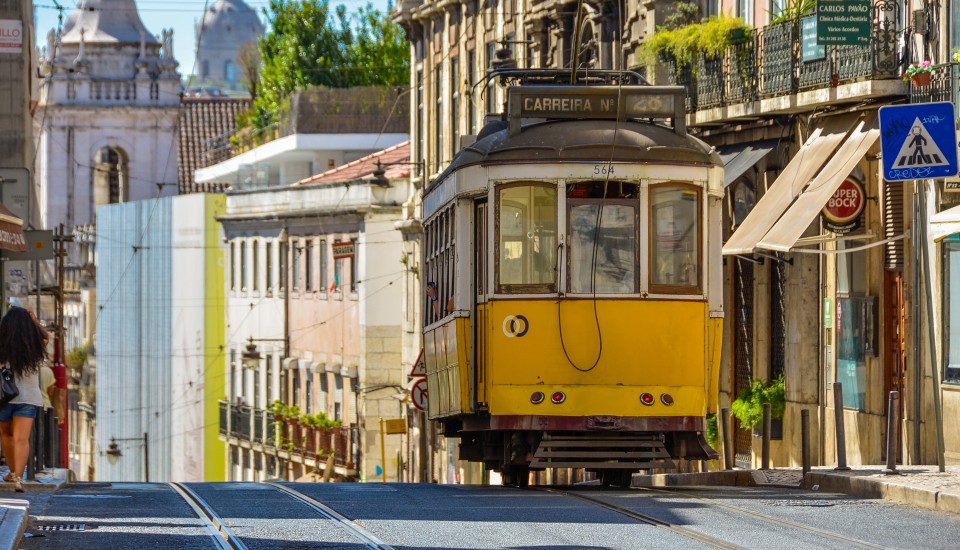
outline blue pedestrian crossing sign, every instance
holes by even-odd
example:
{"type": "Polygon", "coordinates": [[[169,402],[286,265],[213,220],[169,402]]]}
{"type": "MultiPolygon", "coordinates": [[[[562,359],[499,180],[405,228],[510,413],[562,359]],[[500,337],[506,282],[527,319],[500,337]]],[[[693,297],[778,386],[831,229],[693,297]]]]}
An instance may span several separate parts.
{"type": "Polygon", "coordinates": [[[958,174],[956,123],[953,104],[948,102],[882,106],[879,111],[883,172],[884,179],[888,181],[900,181],[950,177],[958,174]]]}

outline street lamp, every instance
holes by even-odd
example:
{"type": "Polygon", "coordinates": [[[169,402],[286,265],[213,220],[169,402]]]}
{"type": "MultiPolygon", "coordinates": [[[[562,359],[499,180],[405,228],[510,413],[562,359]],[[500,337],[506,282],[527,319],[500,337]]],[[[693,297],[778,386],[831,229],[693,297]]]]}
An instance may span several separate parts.
{"type": "Polygon", "coordinates": [[[244,350],[241,354],[241,363],[243,368],[251,369],[255,369],[259,366],[259,362],[262,357],[257,347],[254,342],[283,342],[288,350],[289,347],[288,338],[270,339],[255,339],[251,336],[250,336],[244,350]]]}
{"type": "Polygon", "coordinates": [[[118,441],[122,442],[131,441],[142,442],[143,446],[144,470],[144,478],[145,482],[149,482],[149,456],[148,433],[144,432],[142,438],[111,438],[108,448],[104,453],[107,457],[108,461],[111,465],[116,465],[123,455],[117,443],[118,441]]]}

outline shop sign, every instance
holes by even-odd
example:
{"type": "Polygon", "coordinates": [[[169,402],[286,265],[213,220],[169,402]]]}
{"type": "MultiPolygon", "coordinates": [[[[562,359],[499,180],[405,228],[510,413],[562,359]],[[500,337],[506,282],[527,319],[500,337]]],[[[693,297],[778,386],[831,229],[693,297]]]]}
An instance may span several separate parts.
{"type": "Polygon", "coordinates": [[[333,255],[334,259],[347,258],[354,256],[355,252],[355,245],[354,241],[350,241],[346,242],[333,242],[332,247],[333,255]]]}
{"type": "Polygon", "coordinates": [[[15,54],[22,54],[23,38],[22,21],[18,20],[6,20],[0,19],[0,53],[15,54]]]}
{"type": "Polygon", "coordinates": [[[873,9],[870,0],[818,0],[816,9],[817,25],[817,43],[821,45],[865,45],[870,43],[872,16],[873,9]]]}
{"type": "Polygon", "coordinates": [[[831,231],[838,234],[845,234],[859,228],[861,215],[865,204],[864,190],[861,184],[853,178],[846,178],[824,207],[822,213],[826,227],[831,231]]]}
{"type": "Polygon", "coordinates": [[[801,19],[801,49],[802,61],[807,62],[817,60],[825,59],[826,55],[826,47],[818,44],[817,24],[817,20],[816,16],[809,16],[801,19]]]}

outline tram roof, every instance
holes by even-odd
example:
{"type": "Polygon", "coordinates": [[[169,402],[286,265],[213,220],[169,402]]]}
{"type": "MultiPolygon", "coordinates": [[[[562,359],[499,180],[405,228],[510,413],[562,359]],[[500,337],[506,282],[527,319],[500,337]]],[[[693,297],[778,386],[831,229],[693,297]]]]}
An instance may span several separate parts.
{"type": "Polygon", "coordinates": [[[425,195],[455,171],[474,165],[509,163],[549,163],[601,161],[666,164],[709,164],[722,166],[722,161],[712,147],[695,137],[676,133],[673,128],[648,122],[601,120],[552,120],[526,124],[520,133],[511,136],[506,121],[498,121],[490,124],[481,131],[481,139],[460,151],[450,164],[425,190],[425,195]]]}

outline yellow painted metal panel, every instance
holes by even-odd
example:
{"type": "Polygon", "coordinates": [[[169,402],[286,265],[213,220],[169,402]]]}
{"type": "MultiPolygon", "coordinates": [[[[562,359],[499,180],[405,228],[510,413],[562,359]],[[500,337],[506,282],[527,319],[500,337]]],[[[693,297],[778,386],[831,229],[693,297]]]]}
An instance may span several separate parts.
{"type": "Polygon", "coordinates": [[[721,368],[723,323],[722,318],[713,318],[709,320],[708,331],[710,344],[709,353],[709,367],[708,374],[709,386],[707,389],[707,413],[717,413],[719,409],[719,381],[721,368]]]}
{"type": "Polygon", "coordinates": [[[460,412],[468,413],[472,412],[472,398],[470,394],[471,367],[470,330],[470,318],[458,318],[456,321],[456,338],[458,343],[459,359],[459,395],[460,397],[459,408],[460,412]]]}
{"type": "Polygon", "coordinates": [[[489,318],[487,326],[489,385],[508,385],[549,383],[560,384],[621,385],[705,386],[708,355],[706,337],[708,312],[706,302],[692,302],[637,300],[598,300],[595,307],[592,300],[563,301],[559,306],[556,300],[494,301],[488,304],[489,318]]]}
{"type": "Polygon", "coordinates": [[[616,416],[705,416],[705,388],[693,386],[678,387],[658,386],[569,386],[546,383],[542,385],[498,385],[490,388],[491,414],[502,415],[581,416],[593,415],[616,416]],[[653,394],[656,400],[652,406],[644,406],[638,398],[643,391],[653,394]],[[560,404],[551,403],[550,396],[555,391],[564,391],[567,400],[560,404]],[[530,402],[530,395],[538,390],[547,396],[543,403],[535,405],[530,402]],[[661,393],[666,393],[674,398],[674,404],[668,407],[660,402],[661,393]]]}

